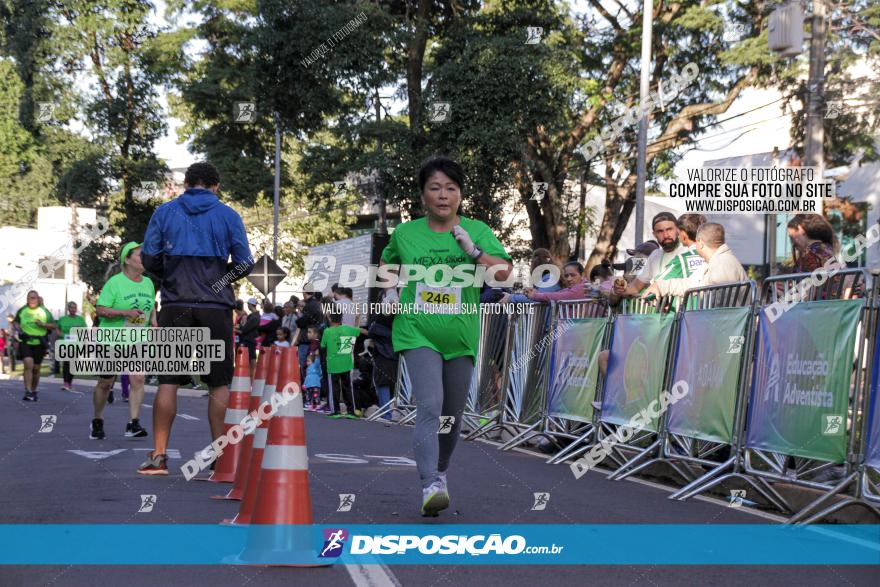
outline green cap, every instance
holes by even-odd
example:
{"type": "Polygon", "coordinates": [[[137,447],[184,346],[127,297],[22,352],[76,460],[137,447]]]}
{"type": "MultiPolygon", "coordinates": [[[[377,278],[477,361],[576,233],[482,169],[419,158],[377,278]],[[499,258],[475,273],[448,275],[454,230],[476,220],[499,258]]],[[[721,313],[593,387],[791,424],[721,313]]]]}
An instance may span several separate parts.
{"type": "Polygon", "coordinates": [[[142,246],[142,244],[133,241],[124,245],[121,251],[120,256],[120,265],[124,267],[125,260],[128,256],[134,249],[142,246]]]}

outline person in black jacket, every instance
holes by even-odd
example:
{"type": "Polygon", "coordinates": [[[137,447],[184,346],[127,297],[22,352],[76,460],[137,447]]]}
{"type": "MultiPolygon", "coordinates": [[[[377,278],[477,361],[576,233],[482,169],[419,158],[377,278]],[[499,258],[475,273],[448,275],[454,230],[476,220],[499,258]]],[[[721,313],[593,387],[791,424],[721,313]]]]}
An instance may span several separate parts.
{"type": "MultiPolygon", "coordinates": [[[[305,381],[306,360],[309,350],[309,341],[307,337],[307,331],[309,326],[314,326],[319,328],[323,322],[324,318],[322,309],[318,294],[311,291],[303,291],[305,303],[301,316],[296,319],[295,323],[300,332],[296,342],[298,353],[299,364],[301,372],[302,381],[305,381]]],[[[308,290],[308,284],[303,288],[308,290]]]]}
{"type": "Polygon", "coordinates": [[[239,344],[248,349],[249,361],[249,372],[251,381],[253,381],[257,363],[257,351],[256,340],[260,323],[260,315],[257,309],[257,300],[251,297],[247,302],[249,312],[244,323],[240,328],[238,332],[239,336],[239,344]]]}
{"type": "MultiPolygon", "coordinates": [[[[394,351],[392,343],[392,327],[394,316],[389,307],[387,311],[371,315],[367,327],[367,336],[372,342],[372,355],[373,361],[372,380],[378,396],[380,408],[386,405],[391,399],[391,388],[396,384],[398,364],[398,355],[394,351]]],[[[380,301],[389,305],[397,300],[385,290],[380,301]]],[[[384,417],[388,420],[393,419],[390,411],[384,417]]]]}

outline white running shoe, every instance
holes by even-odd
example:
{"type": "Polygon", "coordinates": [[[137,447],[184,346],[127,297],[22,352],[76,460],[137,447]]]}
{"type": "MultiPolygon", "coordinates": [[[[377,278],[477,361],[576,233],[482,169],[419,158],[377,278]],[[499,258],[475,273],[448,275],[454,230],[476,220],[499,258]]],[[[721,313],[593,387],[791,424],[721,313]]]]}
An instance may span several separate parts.
{"type": "Polygon", "coordinates": [[[429,486],[423,489],[423,504],[421,510],[422,516],[436,517],[441,510],[446,509],[449,505],[449,497],[444,482],[436,481],[429,486]]]}

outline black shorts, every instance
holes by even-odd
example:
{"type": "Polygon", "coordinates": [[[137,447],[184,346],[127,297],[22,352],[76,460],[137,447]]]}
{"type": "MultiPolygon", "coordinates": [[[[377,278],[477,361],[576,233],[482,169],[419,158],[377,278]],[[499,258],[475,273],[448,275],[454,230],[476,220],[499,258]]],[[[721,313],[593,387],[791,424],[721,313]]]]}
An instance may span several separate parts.
{"type": "Polygon", "coordinates": [[[47,351],[47,347],[43,344],[31,345],[23,342],[19,344],[20,350],[21,360],[28,358],[32,358],[34,363],[38,365],[42,363],[47,351]]]}
{"type": "MultiPolygon", "coordinates": [[[[223,360],[210,362],[210,373],[199,378],[210,387],[217,387],[230,384],[233,376],[233,334],[232,309],[198,308],[175,306],[165,306],[159,314],[158,321],[159,327],[202,327],[210,329],[210,340],[218,340],[224,343],[225,355],[223,360]]],[[[182,384],[187,382],[192,378],[188,375],[158,375],[158,384],[182,384]]]]}
{"type": "Polygon", "coordinates": [[[248,355],[251,362],[255,361],[257,358],[257,346],[255,341],[247,341],[239,343],[241,344],[239,345],[248,349],[248,355]]]}

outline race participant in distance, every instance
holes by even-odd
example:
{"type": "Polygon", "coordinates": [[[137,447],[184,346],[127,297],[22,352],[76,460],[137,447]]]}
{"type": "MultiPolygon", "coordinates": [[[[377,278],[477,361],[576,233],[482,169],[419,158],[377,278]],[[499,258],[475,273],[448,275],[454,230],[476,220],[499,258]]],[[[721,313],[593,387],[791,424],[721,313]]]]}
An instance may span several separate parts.
{"type": "Polygon", "coordinates": [[[40,378],[40,372],[41,364],[47,351],[49,330],[58,329],[51,314],[41,303],[39,293],[32,289],[26,296],[26,305],[19,309],[14,318],[14,324],[18,327],[20,334],[20,351],[23,364],[23,378],[25,389],[23,401],[38,401],[37,390],[40,378]]]}

